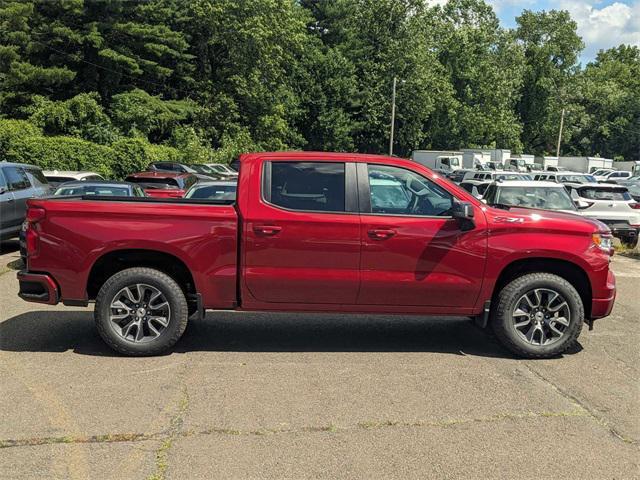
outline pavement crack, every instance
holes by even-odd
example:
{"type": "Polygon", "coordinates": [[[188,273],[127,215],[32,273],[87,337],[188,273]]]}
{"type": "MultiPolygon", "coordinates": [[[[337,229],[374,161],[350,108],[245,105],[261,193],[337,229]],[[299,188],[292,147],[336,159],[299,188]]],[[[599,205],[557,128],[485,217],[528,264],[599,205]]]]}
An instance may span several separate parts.
{"type": "Polygon", "coordinates": [[[591,416],[582,408],[565,411],[545,411],[516,413],[506,412],[482,417],[460,418],[446,418],[441,420],[423,421],[377,420],[360,422],[344,426],[337,426],[332,424],[305,426],[293,428],[266,428],[247,430],[219,427],[211,427],[200,430],[183,430],[184,417],[189,406],[189,398],[186,389],[178,411],[171,420],[169,429],[158,433],[116,433],[88,436],[39,437],[20,439],[0,440],[0,448],[57,444],[90,443],[141,442],[153,440],[163,441],[156,451],[156,470],[147,480],[164,480],[167,467],[168,452],[176,439],[204,435],[255,436],[304,433],[336,433],[357,430],[371,430],[391,428],[443,428],[467,424],[493,423],[508,420],[516,420],[536,418],[565,417],[578,417],[591,416]]]}
{"type": "Polygon", "coordinates": [[[160,446],[155,453],[155,472],[148,477],[147,480],[164,480],[168,464],[168,455],[176,438],[182,436],[182,429],[184,422],[184,418],[189,406],[189,395],[186,383],[183,387],[182,397],[178,406],[178,410],[175,415],[171,418],[168,429],[164,432],[164,438],[160,446]]]}
{"type": "Polygon", "coordinates": [[[528,363],[524,362],[525,367],[534,375],[548,385],[560,395],[584,412],[586,416],[590,417],[595,422],[609,431],[611,435],[625,443],[634,445],[639,443],[635,440],[627,437],[619,431],[604,418],[574,395],[555,384],[555,383],[533,368],[528,363]]]}

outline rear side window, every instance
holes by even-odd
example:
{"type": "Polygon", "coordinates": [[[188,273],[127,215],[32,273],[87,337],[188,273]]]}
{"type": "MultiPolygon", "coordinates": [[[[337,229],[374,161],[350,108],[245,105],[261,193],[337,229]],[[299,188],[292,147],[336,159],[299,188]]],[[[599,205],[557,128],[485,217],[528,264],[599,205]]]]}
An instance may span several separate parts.
{"type": "Polygon", "coordinates": [[[41,170],[35,168],[31,168],[25,170],[31,182],[35,187],[48,186],[48,181],[41,170]]]}
{"type": "Polygon", "coordinates": [[[345,212],[345,164],[329,162],[271,162],[270,182],[266,181],[264,193],[267,201],[275,205],[292,210],[338,212],[345,212]]]}
{"type": "Polygon", "coordinates": [[[632,199],[632,198],[628,191],[622,189],[618,190],[594,187],[583,188],[578,189],[579,195],[584,198],[592,200],[617,201],[627,201],[632,199]]]}
{"type": "Polygon", "coordinates": [[[28,178],[23,168],[17,167],[4,167],[3,170],[7,183],[9,190],[19,190],[26,189],[30,187],[30,183],[28,178]]]}

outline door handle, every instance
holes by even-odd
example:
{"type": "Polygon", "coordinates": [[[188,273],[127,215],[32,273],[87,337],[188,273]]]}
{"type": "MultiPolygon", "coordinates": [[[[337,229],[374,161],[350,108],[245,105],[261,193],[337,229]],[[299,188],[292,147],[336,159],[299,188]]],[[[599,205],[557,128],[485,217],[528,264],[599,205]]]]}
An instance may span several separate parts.
{"type": "Polygon", "coordinates": [[[270,236],[278,234],[282,229],[283,228],[279,226],[269,225],[255,225],[253,228],[254,232],[258,234],[264,235],[268,235],[270,236]]]}
{"type": "Polygon", "coordinates": [[[396,234],[396,231],[392,229],[373,229],[368,231],[368,235],[373,239],[378,240],[384,240],[390,238],[396,234]]]}

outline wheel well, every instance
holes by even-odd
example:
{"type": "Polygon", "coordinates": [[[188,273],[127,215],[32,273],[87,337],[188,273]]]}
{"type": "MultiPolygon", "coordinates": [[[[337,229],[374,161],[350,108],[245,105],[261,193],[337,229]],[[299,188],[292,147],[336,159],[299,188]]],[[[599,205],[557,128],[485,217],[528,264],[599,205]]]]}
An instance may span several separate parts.
{"type": "Polygon", "coordinates": [[[516,261],[508,265],[501,273],[495,285],[491,304],[496,305],[495,301],[498,294],[506,284],[519,277],[525,274],[542,272],[557,275],[563,278],[573,285],[576,289],[582,300],[585,311],[585,317],[589,318],[591,310],[592,291],[589,279],[585,271],[577,265],[569,261],[545,258],[529,258],[516,261]]]}
{"type": "Polygon", "coordinates": [[[130,250],[120,250],[107,253],[98,259],[94,264],[89,275],[87,285],[87,292],[89,299],[95,299],[99,290],[109,277],[122,270],[135,267],[146,267],[155,269],[167,274],[176,281],[187,295],[196,293],[194,281],[190,271],[180,259],[170,254],[152,250],[132,249],[130,250]]]}

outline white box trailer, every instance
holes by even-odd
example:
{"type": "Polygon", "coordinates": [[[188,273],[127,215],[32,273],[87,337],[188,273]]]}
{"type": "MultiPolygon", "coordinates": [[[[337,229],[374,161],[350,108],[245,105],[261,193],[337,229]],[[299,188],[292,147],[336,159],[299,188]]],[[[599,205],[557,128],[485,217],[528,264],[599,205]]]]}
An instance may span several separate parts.
{"type": "Polygon", "coordinates": [[[505,165],[511,157],[511,150],[507,149],[473,149],[462,149],[465,168],[474,168],[477,164],[485,165],[490,162],[494,162],[497,164],[505,165]]]}
{"type": "Polygon", "coordinates": [[[535,163],[542,165],[543,170],[547,170],[549,166],[550,167],[557,167],[558,165],[558,157],[554,156],[537,156],[536,155],[534,164],[535,163]]]}
{"type": "Polygon", "coordinates": [[[617,170],[628,171],[635,175],[640,175],[640,161],[617,161],[613,163],[613,168],[617,170]]]}
{"type": "Polygon", "coordinates": [[[412,160],[428,168],[433,169],[452,170],[450,171],[458,170],[463,168],[463,156],[462,152],[450,151],[415,150],[414,150],[411,154],[411,160],[412,160]]]}
{"type": "Polygon", "coordinates": [[[596,170],[604,168],[613,168],[613,161],[614,160],[600,157],[564,157],[559,157],[558,162],[559,166],[563,167],[568,170],[577,172],[590,173],[596,170]]]}

